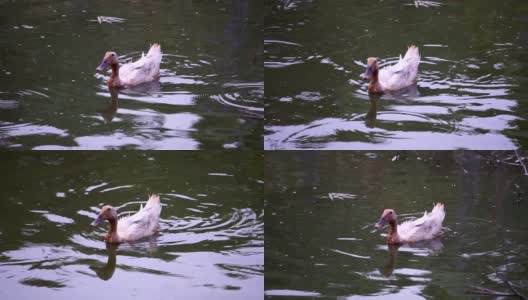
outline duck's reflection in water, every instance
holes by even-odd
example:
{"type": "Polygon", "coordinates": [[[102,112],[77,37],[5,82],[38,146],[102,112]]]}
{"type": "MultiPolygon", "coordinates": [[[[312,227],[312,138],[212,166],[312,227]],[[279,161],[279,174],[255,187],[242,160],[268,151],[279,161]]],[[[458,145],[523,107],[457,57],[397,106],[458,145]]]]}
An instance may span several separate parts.
{"type": "Polygon", "coordinates": [[[96,112],[100,113],[106,123],[110,123],[115,116],[117,111],[118,105],[118,98],[119,92],[117,88],[110,88],[110,93],[111,97],[109,105],[108,105],[102,109],[101,109],[96,112]]]}
{"type": "Polygon", "coordinates": [[[97,111],[103,118],[106,123],[110,123],[116,115],[118,107],[118,99],[120,93],[126,95],[126,98],[132,98],[136,95],[139,98],[147,96],[152,96],[160,93],[161,87],[160,82],[155,81],[128,88],[124,90],[113,87],[109,88],[110,96],[110,101],[108,105],[101,109],[97,111]]]}
{"type": "MultiPolygon", "coordinates": [[[[419,94],[416,83],[401,90],[395,91],[386,92],[383,96],[383,100],[403,100],[415,98],[419,96],[419,94]]],[[[366,115],[365,121],[365,125],[369,128],[376,128],[376,121],[379,108],[380,101],[382,101],[380,94],[369,94],[369,98],[370,102],[369,109],[366,115]]]]}
{"type": "Polygon", "coordinates": [[[420,96],[420,94],[418,90],[418,87],[416,83],[413,84],[400,90],[394,91],[389,92],[385,94],[385,97],[388,97],[388,99],[395,100],[410,100],[415,99],[415,98],[420,96]]]}
{"type": "Polygon", "coordinates": [[[116,265],[116,260],[117,248],[120,246],[117,244],[106,243],[106,248],[108,257],[107,261],[105,265],[101,267],[99,266],[90,266],[90,269],[94,270],[96,274],[100,279],[105,280],[109,280],[113,275],[115,271],[116,265]]]}
{"type": "MultiPolygon", "coordinates": [[[[117,251],[120,245],[118,244],[106,243],[107,261],[104,266],[90,266],[90,269],[94,270],[97,276],[101,279],[105,281],[111,279],[114,274],[116,268],[117,258],[117,251]]],[[[158,249],[157,240],[157,236],[151,236],[147,241],[136,243],[127,243],[125,247],[129,247],[134,250],[142,252],[147,252],[150,254],[156,253],[158,249]]]]}
{"type": "Polygon", "coordinates": [[[410,244],[405,244],[401,245],[397,244],[388,244],[388,252],[389,256],[386,264],[379,270],[382,275],[386,277],[390,277],[393,273],[396,265],[396,259],[398,251],[405,252],[410,252],[422,256],[430,256],[437,255],[442,252],[443,247],[443,243],[438,237],[437,239],[422,241],[410,244]]]}
{"type": "Polygon", "coordinates": [[[370,102],[369,111],[368,111],[366,116],[365,123],[368,128],[375,128],[376,126],[376,119],[377,115],[378,107],[379,96],[375,96],[370,98],[370,102]]]}

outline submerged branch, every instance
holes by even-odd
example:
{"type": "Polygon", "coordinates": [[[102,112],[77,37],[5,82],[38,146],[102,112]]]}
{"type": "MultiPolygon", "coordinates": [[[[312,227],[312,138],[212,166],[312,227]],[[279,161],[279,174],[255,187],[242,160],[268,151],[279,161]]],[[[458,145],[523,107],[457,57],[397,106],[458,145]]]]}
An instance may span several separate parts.
{"type": "Polygon", "coordinates": [[[472,286],[472,291],[471,289],[470,293],[477,294],[487,295],[502,296],[515,296],[515,294],[513,293],[502,292],[489,289],[478,286],[472,286]]]}
{"type": "Polygon", "coordinates": [[[511,292],[504,292],[493,290],[486,288],[478,286],[471,286],[471,291],[470,289],[469,293],[486,295],[501,296],[515,296],[519,298],[524,300],[528,300],[525,296],[518,291],[512,283],[512,282],[507,279],[504,274],[500,273],[496,270],[490,266],[488,266],[497,276],[503,282],[504,282],[511,292]]]}
{"type": "Polygon", "coordinates": [[[527,175],[528,177],[528,171],[523,161],[523,158],[520,157],[517,151],[518,150],[515,150],[515,154],[516,154],[518,160],[522,166],[524,170],[524,175],[527,175]]]}
{"type": "Polygon", "coordinates": [[[524,300],[527,300],[527,298],[519,292],[507,278],[502,274],[497,271],[495,271],[495,272],[500,279],[504,282],[515,295],[524,300]]]}

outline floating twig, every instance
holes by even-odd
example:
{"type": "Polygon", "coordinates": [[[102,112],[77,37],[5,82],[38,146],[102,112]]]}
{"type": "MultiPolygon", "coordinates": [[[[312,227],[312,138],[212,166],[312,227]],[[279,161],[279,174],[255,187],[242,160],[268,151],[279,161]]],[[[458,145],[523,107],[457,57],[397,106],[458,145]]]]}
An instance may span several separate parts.
{"type": "Polygon", "coordinates": [[[527,300],[527,298],[518,291],[509,280],[508,281],[504,274],[502,274],[497,271],[495,271],[495,272],[500,279],[504,282],[515,295],[524,300],[527,300]]]}
{"type": "Polygon", "coordinates": [[[515,296],[515,294],[513,293],[501,292],[477,286],[471,286],[472,290],[470,292],[474,294],[490,295],[499,296],[515,296]]]}
{"type": "Polygon", "coordinates": [[[106,23],[121,23],[125,21],[125,19],[116,17],[106,16],[97,16],[97,20],[88,20],[91,21],[98,22],[99,24],[106,23]]]}
{"type": "Polygon", "coordinates": [[[328,195],[329,199],[333,201],[336,199],[342,200],[347,199],[352,199],[356,198],[356,195],[343,193],[328,193],[328,195]]]}
{"type": "Polygon", "coordinates": [[[496,270],[490,266],[487,267],[496,274],[507,286],[510,290],[512,292],[503,292],[489,289],[478,286],[471,286],[472,290],[468,291],[471,293],[476,294],[488,295],[499,296],[516,296],[524,300],[528,300],[525,296],[520,293],[514,286],[505,276],[504,274],[500,273],[496,270]]]}
{"type": "MultiPolygon", "coordinates": [[[[442,5],[442,3],[437,2],[433,1],[429,1],[415,0],[414,2],[414,6],[417,8],[422,7],[427,7],[425,8],[432,7],[437,7],[442,5]]],[[[406,4],[410,6],[413,5],[413,4],[406,4]]]]}
{"type": "Polygon", "coordinates": [[[519,155],[517,151],[518,150],[514,150],[518,160],[522,166],[524,170],[524,175],[527,175],[528,177],[528,171],[524,163],[522,158],[519,155]]]}

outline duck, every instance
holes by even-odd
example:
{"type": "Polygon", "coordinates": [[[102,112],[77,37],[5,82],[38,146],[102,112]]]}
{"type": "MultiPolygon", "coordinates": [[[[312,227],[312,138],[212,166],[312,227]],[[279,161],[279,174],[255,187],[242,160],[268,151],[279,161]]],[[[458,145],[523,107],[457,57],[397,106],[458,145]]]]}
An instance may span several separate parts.
{"type": "Polygon", "coordinates": [[[159,80],[160,74],[160,66],[162,55],[161,46],[155,42],[150,48],[146,56],[143,53],[141,58],[137,61],[121,65],[116,52],[106,52],[101,63],[96,70],[101,72],[110,67],[112,71],[108,84],[109,88],[125,88],[139,85],[146,82],[156,81],[159,80]]]}
{"type": "Polygon", "coordinates": [[[103,206],[96,220],[91,223],[92,226],[98,226],[106,220],[110,224],[108,233],[104,236],[104,240],[109,243],[115,244],[135,241],[158,233],[160,228],[159,221],[161,210],[160,196],[156,195],[150,195],[148,200],[145,206],[140,208],[138,212],[130,216],[124,217],[118,220],[117,209],[109,205],[103,206]]]}
{"type": "Polygon", "coordinates": [[[418,74],[418,67],[420,63],[420,56],[418,47],[411,45],[408,49],[404,57],[400,57],[399,61],[393,65],[379,70],[377,58],[373,57],[369,57],[367,60],[367,68],[365,73],[361,74],[362,78],[369,81],[368,88],[368,93],[381,94],[387,92],[400,90],[410,86],[416,83],[418,74]]]}
{"type": "Polygon", "coordinates": [[[392,209],[385,209],[383,212],[379,221],[375,226],[381,228],[388,224],[390,225],[389,234],[387,238],[387,244],[400,244],[411,243],[420,241],[433,239],[441,235],[442,225],[445,215],[444,204],[440,203],[437,203],[429,214],[426,210],[422,217],[415,220],[403,222],[402,224],[398,225],[396,212],[392,209]]]}

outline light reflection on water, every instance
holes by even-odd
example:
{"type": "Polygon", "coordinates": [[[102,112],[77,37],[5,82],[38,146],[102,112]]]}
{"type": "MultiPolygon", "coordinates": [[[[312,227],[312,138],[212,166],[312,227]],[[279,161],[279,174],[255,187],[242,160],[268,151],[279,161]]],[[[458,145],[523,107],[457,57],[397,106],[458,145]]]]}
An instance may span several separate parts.
{"type": "Polygon", "coordinates": [[[241,1],[206,3],[183,0],[179,1],[156,1],[148,4],[119,1],[48,5],[16,2],[8,4],[11,16],[0,32],[5,38],[0,42],[5,51],[0,88],[0,147],[31,149],[192,149],[253,148],[257,142],[261,144],[263,111],[262,96],[264,92],[262,61],[262,3],[241,1]],[[114,94],[107,87],[108,73],[98,74],[94,70],[107,50],[115,51],[123,62],[136,61],[153,42],[161,43],[163,54],[159,83],[124,90],[114,94]],[[169,119],[171,124],[159,124],[145,120],[145,113],[153,119],[169,119]],[[174,120],[188,121],[191,115],[193,123],[178,127],[174,120]],[[112,12],[122,16],[107,16],[112,12]]]}
{"type": "Polygon", "coordinates": [[[363,298],[424,299],[462,299],[470,297],[470,286],[478,285],[497,290],[507,290],[500,278],[494,275],[494,269],[504,273],[508,279],[523,287],[527,270],[523,263],[526,259],[528,223],[524,217],[527,176],[521,175],[521,166],[498,163],[513,153],[472,152],[468,151],[406,152],[308,151],[300,152],[274,151],[266,157],[266,202],[266,271],[265,294],[268,299],[318,298],[359,299],[363,298]],[[398,246],[386,245],[387,229],[374,229],[383,208],[396,208],[399,223],[420,217],[436,200],[446,204],[446,217],[443,224],[443,235],[437,239],[398,246]]]}
{"type": "MultiPolygon", "coordinates": [[[[47,226],[59,226],[64,232],[72,222],[85,224],[87,233],[72,233],[65,245],[54,243],[25,242],[21,248],[2,252],[2,261],[0,267],[4,283],[10,286],[6,294],[14,296],[37,293],[38,289],[33,290],[29,287],[43,286],[58,290],[65,287],[74,287],[81,290],[84,282],[96,276],[104,280],[123,280],[127,273],[140,273],[144,275],[157,275],[161,277],[144,280],[157,280],[156,286],[173,285],[193,286],[192,292],[187,291],[184,295],[202,296],[208,289],[235,290],[244,289],[244,297],[256,296],[263,292],[258,287],[264,273],[263,264],[263,212],[256,212],[249,208],[240,210],[235,209],[227,216],[205,210],[200,214],[211,216],[205,217],[196,216],[161,218],[161,235],[144,241],[116,246],[105,244],[102,240],[103,232],[102,228],[89,233],[88,223],[96,216],[96,212],[79,211],[79,215],[87,217],[75,222],[70,218],[35,210],[50,222],[47,226]],[[241,280],[246,282],[240,287],[241,280]]],[[[39,234],[42,229],[33,228],[35,224],[28,224],[21,229],[26,239],[39,234]]],[[[36,221],[42,224],[44,219],[36,221]]],[[[239,297],[235,294],[229,297],[239,297]]]]}
{"type": "Polygon", "coordinates": [[[182,153],[175,155],[171,152],[151,153],[96,153],[76,151],[64,156],[56,153],[28,154],[4,154],[5,168],[11,170],[9,182],[4,180],[0,192],[4,200],[0,211],[18,213],[2,216],[0,223],[0,282],[3,296],[12,299],[92,298],[96,290],[106,290],[102,298],[129,297],[168,299],[177,297],[204,299],[213,295],[227,299],[262,299],[264,279],[264,212],[260,203],[262,181],[254,177],[262,171],[257,158],[238,153],[236,159],[224,153],[210,153],[205,157],[182,153]],[[131,243],[108,245],[103,240],[108,224],[97,227],[89,226],[105,203],[117,207],[119,218],[135,213],[145,202],[147,193],[152,189],[168,191],[160,194],[162,206],[159,235],[131,243]],[[35,184],[26,184],[27,172],[31,173],[35,184]],[[240,163],[250,168],[245,170],[234,166],[240,163]],[[253,159],[256,166],[250,166],[253,159]]]}
{"type": "MultiPolygon", "coordinates": [[[[471,31],[465,22],[495,26],[495,20],[476,14],[469,16],[449,5],[436,7],[410,6],[400,2],[369,3],[359,10],[356,3],[337,1],[332,4],[319,2],[275,1],[274,3],[288,3],[287,7],[275,5],[265,32],[266,111],[265,128],[265,149],[283,149],[516,149],[524,142],[521,132],[528,115],[524,105],[526,96],[525,81],[518,71],[526,64],[519,58],[525,50],[524,43],[515,37],[525,31],[515,19],[508,22],[509,26],[493,37],[467,41],[464,47],[460,47],[461,32],[471,31]],[[367,56],[377,56],[382,68],[395,63],[410,43],[418,44],[422,56],[417,85],[395,94],[388,93],[381,96],[368,95],[367,84],[358,77],[365,69],[367,56]],[[430,34],[444,27],[452,28],[448,39],[444,33],[430,34]],[[465,21],[459,22],[462,14],[465,21]]],[[[500,15],[514,17],[518,11],[501,9],[500,15]]],[[[479,4],[491,10],[497,9],[491,0],[479,4]]]]}
{"type": "MultiPolygon", "coordinates": [[[[351,87],[357,89],[349,102],[355,97],[368,104],[368,109],[361,114],[349,109],[349,104],[339,103],[329,104],[339,109],[342,105],[344,118],[321,116],[307,124],[287,125],[289,119],[278,119],[266,126],[267,134],[265,138],[266,149],[310,149],[441,149],[467,148],[472,149],[513,149],[517,147],[515,142],[502,134],[502,131],[519,129],[515,122],[522,119],[514,113],[518,102],[509,98],[515,85],[507,84],[506,78],[492,78],[491,74],[475,79],[468,78],[460,74],[454,74],[455,78],[439,78],[446,75],[421,70],[417,87],[412,87],[395,94],[387,94],[378,99],[369,99],[365,83],[352,81],[351,87]],[[285,125],[270,125],[276,123],[285,125]]],[[[331,94],[323,95],[316,91],[304,91],[291,97],[288,103],[302,105],[301,101],[323,101],[328,106],[328,99],[336,96],[331,94]]],[[[441,60],[427,57],[421,63],[427,63],[427,59],[434,61],[441,60]]],[[[321,111],[321,106],[310,105],[317,111],[321,111]]],[[[395,63],[393,58],[389,64],[395,63]]]]}

